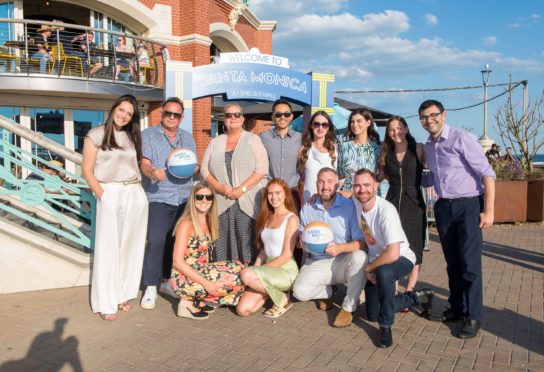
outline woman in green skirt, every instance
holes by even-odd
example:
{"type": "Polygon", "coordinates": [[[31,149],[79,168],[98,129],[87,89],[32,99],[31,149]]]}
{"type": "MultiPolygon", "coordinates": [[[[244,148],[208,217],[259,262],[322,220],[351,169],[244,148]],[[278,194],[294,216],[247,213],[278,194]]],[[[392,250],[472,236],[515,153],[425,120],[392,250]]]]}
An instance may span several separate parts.
{"type": "Polygon", "coordinates": [[[246,290],[242,296],[237,307],[237,313],[241,316],[247,316],[259,310],[264,304],[269,296],[274,305],[263,313],[267,316],[276,318],[284,314],[292,305],[288,294],[298,274],[298,269],[293,257],[293,251],[296,245],[299,223],[293,199],[289,188],[285,181],[276,178],[269,181],[264,191],[259,215],[257,221],[257,245],[261,249],[254,266],[244,269],[241,274],[242,281],[246,286],[246,290]]]}

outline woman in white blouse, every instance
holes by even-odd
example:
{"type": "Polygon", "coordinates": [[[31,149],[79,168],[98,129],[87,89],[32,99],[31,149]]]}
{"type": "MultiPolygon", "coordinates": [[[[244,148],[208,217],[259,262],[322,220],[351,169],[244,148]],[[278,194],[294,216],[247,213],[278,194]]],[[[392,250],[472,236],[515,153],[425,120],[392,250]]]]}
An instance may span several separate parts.
{"type": "Polygon", "coordinates": [[[139,123],[140,116],[136,99],[130,95],[124,95],[117,99],[110,111],[108,118],[104,124],[90,130],[85,137],[82,168],[84,177],[97,199],[96,223],[91,293],[91,306],[94,313],[100,313],[103,319],[110,321],[116,320],[117,311],[129,311],[132,306],[127,302],[137,297],[142,269],[148,211],[148,203],[140,183],[141,177],[138,164],[141,159],[141,135],[139,123]]]}
{"type": "Polygon", "coordinates": [[[319,170],[326,167],[336,169],[338,160],[336,130],[329,115],[324,111],[318,111],[313,114],[303,135],[302,144],[299,155],[298,164],[298,169],[303,181],[303,204],[313,195],[317,193],[316,181],[319,170]]]}

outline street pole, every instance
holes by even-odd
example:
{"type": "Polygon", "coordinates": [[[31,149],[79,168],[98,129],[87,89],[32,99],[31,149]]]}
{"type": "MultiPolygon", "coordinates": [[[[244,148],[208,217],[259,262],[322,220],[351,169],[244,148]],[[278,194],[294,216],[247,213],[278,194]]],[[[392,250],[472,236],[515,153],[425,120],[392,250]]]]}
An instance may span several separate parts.
{"type": "Polygon", "coordinates": [[[484,123],[483,134],[480,138],[479,141],[483,148],[484,152],[490,149],[491,145],[495,142],[487,135],[487,119],[488,115],[487,104],[488,97],[487,92],[489,78],[491,71],[489,65],[490,64],[486,64],[483,70],[481,70],[483,83],[484,93],[484,123]]]}

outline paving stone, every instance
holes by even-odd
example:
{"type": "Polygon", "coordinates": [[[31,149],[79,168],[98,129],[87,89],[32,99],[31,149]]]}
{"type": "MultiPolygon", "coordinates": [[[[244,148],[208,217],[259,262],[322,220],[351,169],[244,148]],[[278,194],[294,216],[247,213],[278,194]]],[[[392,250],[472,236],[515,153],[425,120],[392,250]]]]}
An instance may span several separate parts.
{"type": "MultiPolygon", "coordinates": [[[[480,333],[474,339],[462,340],[455,337],[461,326],[427,321],[412,313],[398,314],[393,328],[394,346],[387,349],[376,348],[377,324],[366,321],[365,306],[360,306],[354,314],[354,322],[349,328],[337,329],[331,326],[341,298],[335,298],[336,308],[329,312],[318,311],[314,302],[296,303],[292,309],[275,322],[259,314],[244,318],[237,317],[230,308],[220,308],[206,321],[199,322],[176,317],[176,301],[161,296],[154,311],[141,310],[137,305],[130,312],[120,314],[116,322],[105,322],[89,310],[88,287],[0,295],[0,370],[70,371],[79,363],[85,371],[273,371],[467,371],[544,371],[544,225],[500,225],[484,231],[483,268],[484,298],[484,319],[480,333]]],[[[447,277],[444,260],[435,231],[431,229],[431,252],[426,252],[418,286],[431,286],[435,291],[435,312],[439,315],[448,305],[447,277]]]]}

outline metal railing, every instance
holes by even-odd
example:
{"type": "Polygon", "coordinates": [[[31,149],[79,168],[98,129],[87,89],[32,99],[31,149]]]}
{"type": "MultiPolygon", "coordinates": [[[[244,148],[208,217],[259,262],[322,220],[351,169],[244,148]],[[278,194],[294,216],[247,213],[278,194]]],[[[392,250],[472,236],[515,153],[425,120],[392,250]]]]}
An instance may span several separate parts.
{"type": "Polygon", "coordinates": [[[34,132],[7,118],[0,116],[0,154],[0,210],[5,218],[70,246],[85,251],[93,250],[93,242],[96,201],[83,178],[65,170],[61,164],[67,160],[81,165],[82,156],[41,135],[34,132]],[[49,162],[20,148],[20,144],[24,139],[55,156],[49,162]]]}
{"type": "Polygon", "coordinates": [[[162,88],[164,79],[160,77],[164,70],[164,65],[168,57],[166,45],[144,37],[101,29],[65,23],[18,19],[0,18],[0,74],[12,74],[39,75],[57,78],[71,78],[91,80],[106,80],[119,83],[143,85],[162,88]]]}

